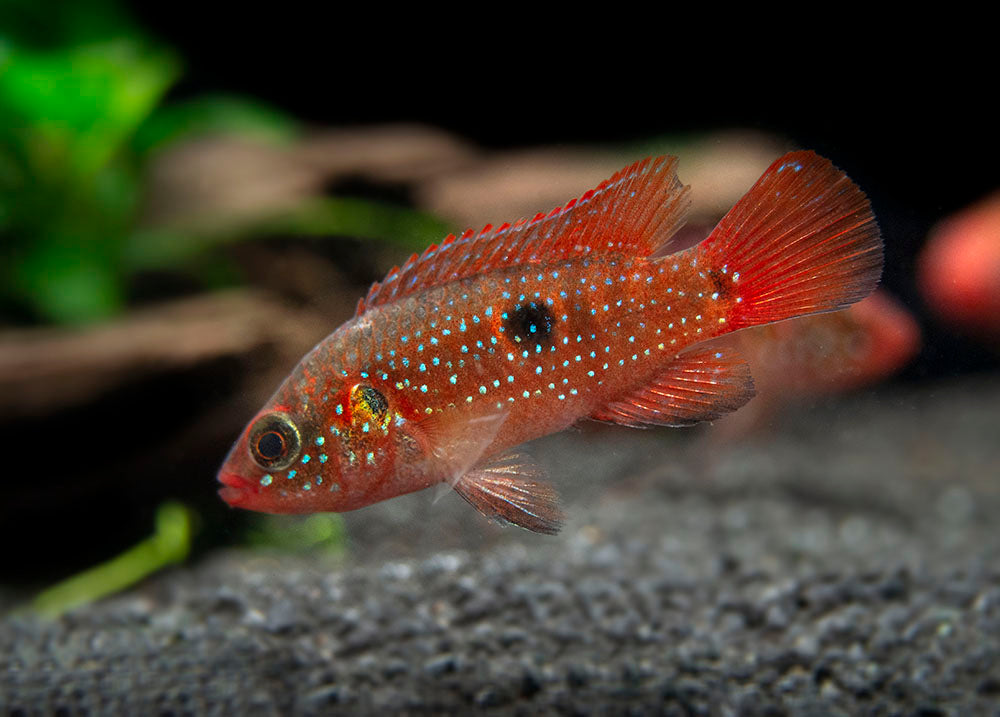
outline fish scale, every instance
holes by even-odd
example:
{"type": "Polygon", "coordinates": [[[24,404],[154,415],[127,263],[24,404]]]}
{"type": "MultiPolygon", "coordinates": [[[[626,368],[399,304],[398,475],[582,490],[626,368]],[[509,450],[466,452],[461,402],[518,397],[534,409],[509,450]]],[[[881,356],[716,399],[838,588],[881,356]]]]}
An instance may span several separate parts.
{"type": "Polygon", "coordinates": [[[881,272],[881,241],[866,197],[837,168],[811,152],[797,152],[778,159],[701,245],[674,252],[671,240],[686,211],[688,190],[675,178],[673,158],[648,159],[626,168],[579,199],[536,218],[448,238],[394,270],[359,302],[356,315],[309,353],[244,431],[220,472],[221,496],[232,505],[270,512],[350,510],[439,483],[447,484],[485,515],[544,534],[557,531],[562,519],[556,495],[538,467],[515,447],[587,417],[637,427],[694,424],[736,410],[754,395],[748,365],[733,347],[718,348],[708,340],[737,329],[845,307],[871,293],[881,272]]]}

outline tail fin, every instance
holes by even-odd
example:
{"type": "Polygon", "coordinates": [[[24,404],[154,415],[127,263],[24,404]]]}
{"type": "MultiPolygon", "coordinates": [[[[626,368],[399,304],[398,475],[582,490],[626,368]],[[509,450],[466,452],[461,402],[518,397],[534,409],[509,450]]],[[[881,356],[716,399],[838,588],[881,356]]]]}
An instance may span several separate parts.
{"type": "Polygon", "coordinates": [[[882,243],[868,199],[850,179],[827,160],[809,151],[790,152],[773,163],[746,195],[723,218],[708,238],[695,249],[699,266],[708,266],[720,283],[720,293],[735,293],[737,304],[727,322],[729,330],[844,308],[869,295],[878,284],[882,267],[882,243]]]}

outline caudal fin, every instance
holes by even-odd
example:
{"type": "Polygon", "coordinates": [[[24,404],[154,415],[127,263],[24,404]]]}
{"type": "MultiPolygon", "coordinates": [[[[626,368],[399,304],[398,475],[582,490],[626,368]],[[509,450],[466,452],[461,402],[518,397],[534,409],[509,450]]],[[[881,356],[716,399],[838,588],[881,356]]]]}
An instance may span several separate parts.
{"type": "Polygon", "coordinates": [[[829,161],[809,151],[790,152],[773,163],[750,190],[720,222],[707,239],[694,250],[700,266],[708,266],[722,293],[735,297],[734,311],[727,321],[730,330],[844,308],[869,295],[878,284],[882,267],[882,242],[869,202],[861,190],[829,161]]]}

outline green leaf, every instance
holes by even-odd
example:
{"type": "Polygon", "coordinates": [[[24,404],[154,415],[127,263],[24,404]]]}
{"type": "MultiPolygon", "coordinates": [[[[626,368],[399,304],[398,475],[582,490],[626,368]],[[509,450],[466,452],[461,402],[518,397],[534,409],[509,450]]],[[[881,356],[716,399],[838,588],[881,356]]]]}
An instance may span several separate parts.
{"type": "Polygon", "coordinates": [[[115,558],[76,575],[40,593],[31,603],[31,608],[41,615],[53,618],[75,607],[81,606],[122,590],[164,567],[184,561],[190,550],[193,516],[190,510],[181,504],[170,502],[159,506],[156,515],[156,533],[115,558]]]}
{"type": "Polygon", "coordinates": [[[255,547],[270,548],[289,553],[301,553],[319,551],[335,556],[343,557],[347,551],[347,538],[345,521],[341,515],[336,513],[318,513],[307,516],[275,515],[257,515],[253,528],[248,531],[247,542],[255,547]]]}
{"type": "Polygon", "coordinates": [[[119,280],[113,261],[102,255],[100,249],[92,246],[93,242],[82,242],[77,246],[67,245],[55,240],[34,245],[18,265],[16,273],[9,278],[17,295],[29,302],[38,313],[50,320],[60,323],[80,323],[109,317],[121,310],[123,299],[119,280]]]}
{"type": "Polygon", "coordinates": [[[91,176],[108,163],[147,116],[178,75],[179,65],[170,54],[145,49],[127,39],[89,45],[38,51],[8,48],[0,75],[0,116],[5,118],[0,130],[25,148],[31,170],[38,177],[57,181],[59,177],[71,177],[79,181],[91,176]]]}
{"type": "Polygon", "coordinates": [[[146,48],[129,39],[31,51],[0,42],[0,240],[4,248],[0,270],[4,283],[3,292],[16,306],[29,308],[36,316],[59,322],[80,322],[106,318],[122,309],[124,277],[121,272],[120,248],[133,219],[139,191],[138,163],[128,144],[137,127],[144,121],[177,75],[178,65],[170,54],[146,48]]]}

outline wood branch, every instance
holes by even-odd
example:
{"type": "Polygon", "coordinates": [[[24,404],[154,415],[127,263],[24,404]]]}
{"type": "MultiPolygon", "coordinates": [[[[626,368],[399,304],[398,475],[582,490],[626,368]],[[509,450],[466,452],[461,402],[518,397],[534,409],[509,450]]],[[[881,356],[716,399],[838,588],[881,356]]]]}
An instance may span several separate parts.
{"type": "Polygon", "coordinates": [[[261,293],[233,291],[179,300],[137,311],[118,320],[85,328],[46,328],[0,332],[0,413],[8,420],[14,415],[37,415],[88,400],[143,375],[160,373],[223,357],[242,355],[267,345],[279,347],[284,354],[300,355],[331,328],[316,316],[261,293]]]}

